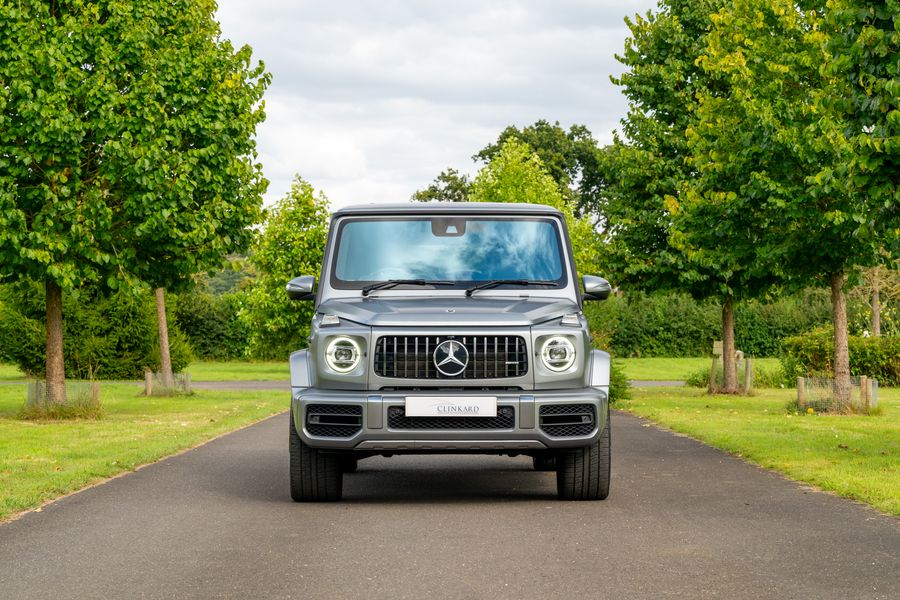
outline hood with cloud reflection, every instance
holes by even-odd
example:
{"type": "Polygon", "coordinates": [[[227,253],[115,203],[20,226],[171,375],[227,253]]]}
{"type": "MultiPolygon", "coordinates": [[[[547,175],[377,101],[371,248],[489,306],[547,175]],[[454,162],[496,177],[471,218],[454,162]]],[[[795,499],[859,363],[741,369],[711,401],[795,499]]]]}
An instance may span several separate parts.
{"type": "Polygon", "coordinates": [[[326,300],[319,307],[319,313],[335,315],[360,324],[376,327],[402,326],[407,327],[486,327],[531,326],[549,321],[580,310],[572,300],[555,298],[500,298],[475,295],[469,298],[462,297],[430,298],[426,301],[421,298],[355,298],[326,300]]]}

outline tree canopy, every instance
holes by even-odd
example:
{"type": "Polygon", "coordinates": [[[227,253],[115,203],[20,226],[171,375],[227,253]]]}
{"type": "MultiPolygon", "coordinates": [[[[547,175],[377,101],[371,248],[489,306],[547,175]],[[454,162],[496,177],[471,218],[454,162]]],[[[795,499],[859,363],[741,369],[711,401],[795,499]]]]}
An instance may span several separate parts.
{"type": "Polygon", "coordinates": [[[264,228],[254,242],[249,259],[260,274],[249,288],[242,316],[249,325],[249,353],[256,358],[285,357],[292,351],[305,345],[314,308],[311,303],[290,301],[285,291],[285,285],[292,278],[303,275],[316,275],[320,273],[328,231],[329,209],[327,198],[298,176],[286,196],[268,210],[264,228]]]}
{"type": "Polygon", "coordinates": [[[543,119],[521,129],[510,125],[501,133],[496,141],[486,146],[473,156],[473,160],[487,164],[500,152],[507,141],[514,139],[527,144],[539,157],[546,171],[559,186],[566,200],[579,213],[596,206],[602,190],[602,180],[598,166],[598,146],[589,129],[583,125],[573,124],[567,132],[558,122],[551,123],[543,119]]]}
{"type": "Polygon", "coordinates": [[[725,93],[699,93],[699,119],[688,135],[698,174],[682,207],[688,213],[695,212],[706,225],[700,236],[723,239],[738,225],[745,232],[736,246],[799,288],[817,280],[830,284],[834,306],[836,395],[843,400],[849,397],[849,370],[845,282],[860,267],[880,263],[884,241],[896,235],[897,215],[883,193],[870,193],[869,159],[858,154],[863,145],[852,143],[853,120],[835,98],[851,97],[851,82],[836,75],[835,58],[829,51],[832,33],[822,4],[781,0],[733,0],[712,16],[708,47],[698,63],[712,76],[723,80],[725,93]]]}
{"type": "Polygon", "coordinates": [[[264,117],[261,99],[270,78],[261,63],[253,64],[249,46],[236,50],[220,34],[213,0],[190,0],[98,3],[79,0],[65,3],[26,0],[0,4],[0,279],[30,278],[45,283],[47,289],[48,389],[56,402],[63,397],[61,294],[87,282],[100,282],[113,289],[150,283],[155,286],[174,285],[249,242],[249,226],[259,220],[261,196],[266,184],[255,158],[254,130],[264,117]]]}
{"type": "Polygon", "coordinates": [[[545,168],[537,153],[526,144],[515,139],[508,139],[486,166],[478,173],[472,185],[470,200],[478,202],[514,202],[544,204],[560,210],[565,216],[574,251],[577,271],[582,274],[593,274],[597,272],[597,236],[589,219],[576,217],[557,184],[545,168]]]}
{"type": "Polygon", "coordinates": [[[466,174],[460,174],[456,169],[450,168],[441,172],[427,188],[415,192],[412,196],[412,201],[427,202],[432,201],[455,202],[466,202],[471,189],[471,182],[466,174]]]}

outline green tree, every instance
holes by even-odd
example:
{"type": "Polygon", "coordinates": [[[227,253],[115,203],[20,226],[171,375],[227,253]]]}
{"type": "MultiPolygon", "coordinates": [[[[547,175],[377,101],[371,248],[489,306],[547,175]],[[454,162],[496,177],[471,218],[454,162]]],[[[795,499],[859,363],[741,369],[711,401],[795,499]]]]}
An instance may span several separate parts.
{"type": "Polygon", "coordinates": [[[734,224],[733,214],[750,217],[752,242],[758,260],[775,266],[798,287],[823,279],[831,287],[835,343],[834,356],[835,394],[839,400],[848,400],[850,391],[845,285],[857,267],[878,264],[883,242],[891,236],[897,220],[882,196],[861,193],[853,148],[847,139],[848,121],[832,99],[848,96],[848,82],[835,76],[829,48],[830,33],[821,2],[795,2],[787,0],[736,0],[727,4],[714,16],[708,49],[699,62],[708,73],[727,82],[728,94],[700,94],[699,122],[690,139],[700,172],[698,186],[713,191],[726,175],[731,182],[727,189],[692,196],[682,207],[689,213],[697,206],[718,202],[726,217],[711,224],[709,235],[734,224]]]}
{"type": "Polygon", "coordinates": [[[596,253],[598,238],[589,219],[575,217],[560,188],[544,167],[538,155],[526,144],[513,138],[505,142],[491,160],[477,175],[473,183],[469,200],[477,202],[517,202],[549,205],[564,213],[572,244],[577,270],[583,274],[595,273],[598,265],[596,253]]]}
{"type": "Polygon", "coordinates": [[[543,119],[521,129],[514,126],[507,127],[494,143],[489,144],[473,156],[473,160],[487,164],[499,153],[507,141],[514,139],[524,143],[531,147],[541,160],[545,170],[558,184],[566,200],[577,212],[582,213],[598,205],[600,196],[603,191],[603,183],[598,166],[598,146],[589,129],[583,125],[572,125],[567,132],[558,122],[551,123],[543,119]]]}
{"type": "Polygon", "coordinates": [[[31,278],[44,284],[46,292],[46,375],[51,402],[65,401],[62,325],[62,294],[85,282],[100,282],[113,289],[147,283],[154,287],[170,287],[247,243],[251,234],[247,227],[258,220],[260,199],[266,185],[255,159],[254,128],[264,118],[261,99],[269,78],[261,64],[252,64],[249,46],[236,51],[220,34],[213,0],[190,0],[100,3],[77,0],[65,3],[25,0],[0,4],[0,280],[31,278]]]}
{"type": "Polygon", "coordinates": [[[734,304],[737,299],[762,295],[775,281],[770,272],[748,256],[750,247],[743,238],[749,224],[731,223],[731,230],[720,229],[714,236],[708,232],[724,214],[714,199],[690,213],[681,209],[687,185],[696,175],[687,135],[697,119],[698,95],[716,96],[724,84],[706,73],[696,61],[706,49],[711,14],[723,4],[722,0],[663,0],[656,11],[627,20],[631,35],[619,60],[625,67],[625,73],[612,81],[621,87],[630,104],[627,117],[623,122],[623,138],[617,135],[613,144],[600,155],[600,171],[605,182],[596,210],[607,220],[603,258],[622,287],[650,291],[684,291],[699,300],[714,298],[721,300],[724,377],[724,392],[737,393],[737,377],[734,359],[734,304]]]}
{"type": "Polygon", "coordinates": [[[257,279],[249,288],[242,316],[250,326],[249,353],[256,358],[283,358],[290,352],[304,345],[308,336],[313,310],[311,303],[290,302],[285,291],[285,284],[295,276],[316,274],[320,272],[327,238],[329,211],[327,198],[320,191],[318,195],[310,184],[297,177],[287,195],[269,209],[264,229],[253,244],[250,260],[259,273],[257,279]]]}
{"type": "Polygon", "coordinates": [[[845,82],[848,95],[832,98],[843,111],[848,124],[847,130],[853,151],[854,181],[862,195],[881,202],[878,217],[894,216],[894,230],[887,241],[888,250],[897,258],[900,234],[897,230],[896,219],[900,202],[900,124],[900,2],[896,0],[831,0],[826,21],[832,34],[827,43],[833,72],[845,82]]]}
{"type": "Polygon", "coordinates": [[[454,202],[463,202],[468,201],[468,197],[471,189],[471,183],[466,174],[461,174],[455,169],[451,168],[441,172],[429,186],[425,189],[416,191],[412,196],[412,201],[425,202],[433,201],[454,202]]]}

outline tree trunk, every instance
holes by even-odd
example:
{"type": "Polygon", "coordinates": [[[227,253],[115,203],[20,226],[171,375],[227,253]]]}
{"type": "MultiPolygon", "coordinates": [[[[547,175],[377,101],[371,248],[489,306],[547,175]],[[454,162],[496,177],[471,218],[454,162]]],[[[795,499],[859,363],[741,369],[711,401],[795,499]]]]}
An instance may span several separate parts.
{"type": "Polygon", "coordinates": [[[722,392],[730,394],[734,394],[738,393],[738,388],[737,373],[735,361],[734,320],[733,301],[733,296],[728,295],[725,299],[723,304],[722,321],[722,331],[723,369],[724,373],[723,388],[722,392]]]}
{"type": "Polygon", "coordinates": [[[156,297],[159,337],[160,359],[160,369],[161,383],[164,388],[170,389],[174,387],[174,377],[171,363],[165,301],[165,292],[164,288],[156,288],[156,297]]]}
{"type": "Polygon", "coordinates": [[[843,290],[845,279],[843,271],[831,274],[830,281],[833,309],[834,341],[834,394],[837,401],[843,404],[849,404],[851,389],[849,361],[847,312],[846,299],[843,290]]]}
{"type": "Polygon", "coordinates": [[[871,320],[871,326],[872,330],[871,335],[878,338],[881,334],[880,310],[881,312],[880,289],[876,286],[872,294],[871,309],[872,313],[871,320]]]}
{"type": "Polygon", "coordinates": [[[62,289],[54,281],[47,279],[45,283],[46,296],[45,300],[46,314],[46,344],[45,363],[47,391],[47,400],[53,404],[66,404],[65,374],[63,344],[62,289]]]}

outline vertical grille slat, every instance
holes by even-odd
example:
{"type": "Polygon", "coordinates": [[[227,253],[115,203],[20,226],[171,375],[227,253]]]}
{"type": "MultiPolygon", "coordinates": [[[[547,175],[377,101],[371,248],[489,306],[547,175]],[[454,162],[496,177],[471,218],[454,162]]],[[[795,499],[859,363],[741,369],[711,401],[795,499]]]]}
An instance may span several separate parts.
{"type": "Polygon", "coordinates": [[[496,337],[494,339],[494,352],[493,373],[494,377],[499,377],[498,366],[498,341],[496,337]]]}
{"type": "Polygon", "coordinates": [[[528,373],[527,344],[522,336],[490,335],[459,336],[451,335],[440,336],[388,335],[378,337],[374,351],[374,371],[377,376],[400,379],[455,380],[496,379],[522,377],[528,373]],[[457,340],[467,349],[469,360],[464,372],[456,376],[448,376],[439,372],[433,363],[433,353],[439,344],[450,339],[457,340]]]}

